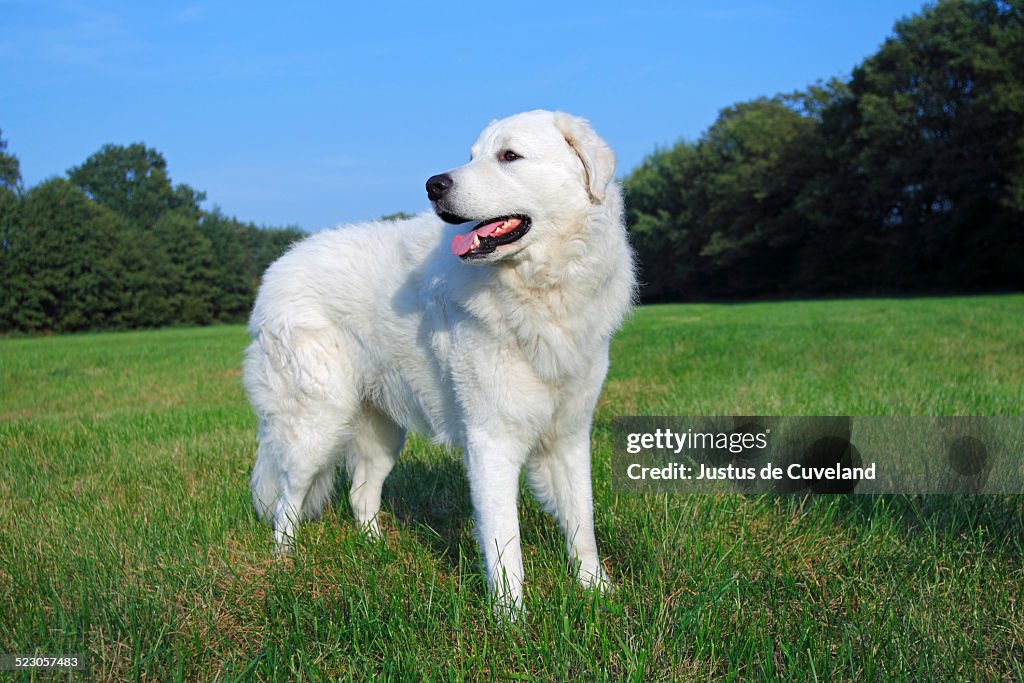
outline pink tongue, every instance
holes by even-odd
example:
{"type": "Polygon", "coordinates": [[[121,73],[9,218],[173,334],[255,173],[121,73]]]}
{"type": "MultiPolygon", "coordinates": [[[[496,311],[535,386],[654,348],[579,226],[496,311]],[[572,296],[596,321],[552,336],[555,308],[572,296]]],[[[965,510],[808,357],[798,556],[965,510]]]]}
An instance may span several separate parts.
{"type": "Polygon", "coordinates": [[[470,251],[474,248],[474,243],[475,233],[471,233],[466,235],[455,235],[451,244],[451,249],[454,255],[460,257],[470,251]]]}
{"type": "Polygon", "coordinates": [[[487,237],[497,230],[500,225],[505,221],[499,220],[477,227],[469,233],[462,235],[456,235],[451,244],[451,249],[453,254],[460,257],[467,253],[477,246],[476,242],[478,237],[487,237]]]}
{"type": "Polygon", "coordinates": [[[499,228],[504,222],[503,220],[498,220],[491,223],[477,227],[473,232],[481,237],[485,237],[489,236],[499,228]]]}

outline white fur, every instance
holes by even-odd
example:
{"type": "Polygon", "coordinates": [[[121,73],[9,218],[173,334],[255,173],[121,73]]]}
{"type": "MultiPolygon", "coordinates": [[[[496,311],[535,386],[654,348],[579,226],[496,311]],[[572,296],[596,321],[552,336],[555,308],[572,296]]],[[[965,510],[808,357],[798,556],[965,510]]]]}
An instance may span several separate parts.
{"type": "Polygon", "coordinates": [[[608,364],[609,339],[631,307],[635,286],[633,262],[622,220],[621,193],[613,180],[614,156],[585,120],[562,113],[534,111],[491,123],[473,146],[471,163],[449,172],[454,187],[434,208],[477,220],[509,214],[530,215],[533,227],[525,236],[482,259],[463,262],[448,249],[453,236],[473,226],[449,226],[430,213],[403,221],[353,225],[319,233],[297,244],[266,271],[249,324],[252,341],[245,361],[244,384],[259,419],[259,446],[250,486],[258,515],[273,524],[278,551],[289,551],[298,520],[317,516],[332,492],[335,468],[344,461],[351,479],[350,502],[358,525],[377,536],[381,488],[402,447],[406,429],[427,434],[438,442],[463,448],[486,577],[499,609],[515,613],[521,605],[523,574],[517,508],[518,479],[523,466],[538,501],[558,520],[582,583],[607,587],[595,542],[590,475],[589,435],[592,417],[608,364]],[[523,158],[510,162],[498,158],[510,148],[523,158]]]}

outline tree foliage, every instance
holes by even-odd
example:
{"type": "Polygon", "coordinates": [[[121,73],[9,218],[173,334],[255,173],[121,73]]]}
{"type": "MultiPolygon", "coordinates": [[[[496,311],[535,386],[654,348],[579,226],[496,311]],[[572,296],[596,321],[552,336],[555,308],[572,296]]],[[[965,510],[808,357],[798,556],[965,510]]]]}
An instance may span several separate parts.
{"type": "Polygon", "coordinates": [[[139,143],[124,147],[108,145],[69,172],[68,179],[53,179],[22,193],[16,158],[5,153],[6,143],[0,144],[0,331],[70,331],[202,324],[243,321],[250,310],[263,269],[304,233],[296,229],[263,229],[199,208],[205,195],[187,186],[172,184],[162,154],[139,143]]]}
{"type": "Polygon", "coordinates": [[[71,169],[68,174],[70,180],[93,200],[127,218],[139,227],[151,228],[165,213],[170,211],[184,214],[191,218],[199,218],[200,204],[205,198],[205,193],[197,192],[186,185],[173,186],[168,174],[166,161],[160,153],[139,143],[126,146],[106,145],[81,165],[71,169]]]}
{"type": "Polygon", "coordinates": [[[848,82],[833,81],[790,95],[765,98],[727,108],[699,140],[656,152],[626,179],[628,220],[641,261],[647,300],[823,294],[1020,288],[1024,205],[1024,20],[1020,3],[991,0],[943,1],[897,23],[893,34],[874,55],[855,68],[848,82]]]}
{"type": "Polygon", "coordinates": [[[54,179],[34,188],[26,194],[21,216],[22,228],[11,252],[10,275],[5,281],[11,301],[4,311],[13,326],[20,329],[51,329],[62,332],[90,328],[109,328],[123,326],[122,312],[127,309],[132,292],[120,274],[139,269],[139,257],[122,218],[108,209],[94,203],[64,179],[54,179]]]}
{"type": "Polygon", "coordinates": [[[19,189],[21,180],[20,171],[20,166],[17,158],[6,151],[8,144],[2,137],[2,130],[0,130],[0,189],[15,191],[19,189]]]}

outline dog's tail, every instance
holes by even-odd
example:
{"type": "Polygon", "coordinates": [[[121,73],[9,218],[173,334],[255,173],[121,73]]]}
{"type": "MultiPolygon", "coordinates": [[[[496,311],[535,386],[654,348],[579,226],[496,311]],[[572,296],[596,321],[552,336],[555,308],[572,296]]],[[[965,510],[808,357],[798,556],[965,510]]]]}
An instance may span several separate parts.
{"type": "Polygon", "coordinates": [[[277,455],[270,440],[266,439],[264,434],[261,434],[256,460],[250,479],[250,487],[254,508],[259,518],[268,525],[272,525],[275,507],[281,494],[279,487],[279,471],[280,467],[277,455]]]}
{"type": "MultiPolygon", "coordinates": [[[[280,486],[282,474],[280,461],[273,439],[267,437],[262,430],[255,464],[250,477],[250,487],[253,505],[258,517],[265,523],[272,526],[281,520],[274,520],[278,502],[282,494],[280,486]]],[[[332,496],[337,468],[333,463],[329,463],[311,481],[308,490],[305,494],[300,509],[293,511],[299,519],[314,519],[320,516],[325,505],[332,496]]]]}

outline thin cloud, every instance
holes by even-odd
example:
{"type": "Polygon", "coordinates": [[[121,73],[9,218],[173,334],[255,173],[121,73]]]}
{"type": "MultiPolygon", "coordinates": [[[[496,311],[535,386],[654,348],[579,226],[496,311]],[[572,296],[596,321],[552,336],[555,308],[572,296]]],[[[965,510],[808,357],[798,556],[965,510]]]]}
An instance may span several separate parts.
{"type": "Polygon", "coordinates": [[[109,66],[131,62],[131,56],[147,49],[148,45],[139,38],[139,34],[119,15],[92,9],[83,5],[52,13],[53,18],[44,23],[32,25],[25,24],[9,26],[4,43],[0,48],[8,55],[31,59],[38,59],[62,66],[86,67],[109,66]]]}

